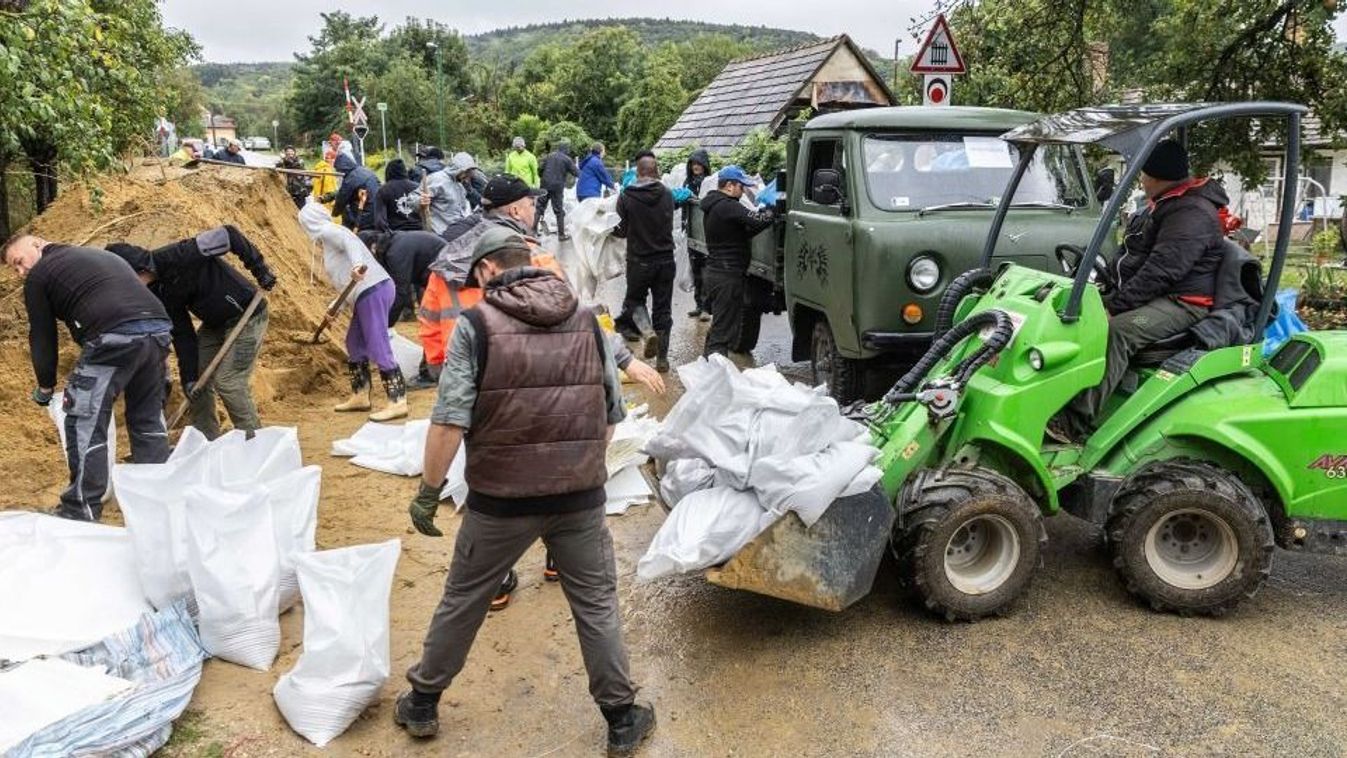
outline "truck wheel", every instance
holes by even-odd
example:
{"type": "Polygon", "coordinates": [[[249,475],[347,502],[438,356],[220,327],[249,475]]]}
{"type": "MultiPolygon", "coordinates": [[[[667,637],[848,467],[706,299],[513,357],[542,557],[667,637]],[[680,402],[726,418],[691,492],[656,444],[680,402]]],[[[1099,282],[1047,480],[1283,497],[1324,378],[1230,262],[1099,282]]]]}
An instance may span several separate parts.
{"type": "Polygon", "coordinates": [[[1259,590],[1269,574],[1275,539],[1268,514],[1252,491],[1233,474],[1205,461],[1178,459],[1149,465],[1126,480],[1115,497],[1105,531],[1115,565],[1129,592],[1147,601],[1155,610],[1185,614],[1222,615],[1259,590]]]}
{"type": "Polygon", "coordinates": [[[921,598],[926,608],[951,620],[974,620],[992,614],[1001,614],[1026,587],[1040,563],[1041,546],[1046,542],[1039,509],[1017,484],[992,470],[980,469],[942,469],[921,474],[904,490],[895,550],[903,576],[921,598]]]}
{"type": "Polygon", "coordinates": [[[842,406],[861,398],[863,385],[863,367],[860,361],[845,358],[838,354],[828,321],[820,318],[814,322],[811,340],[811,375],[814,386],[825,385],[829,394],[842,406]]]}

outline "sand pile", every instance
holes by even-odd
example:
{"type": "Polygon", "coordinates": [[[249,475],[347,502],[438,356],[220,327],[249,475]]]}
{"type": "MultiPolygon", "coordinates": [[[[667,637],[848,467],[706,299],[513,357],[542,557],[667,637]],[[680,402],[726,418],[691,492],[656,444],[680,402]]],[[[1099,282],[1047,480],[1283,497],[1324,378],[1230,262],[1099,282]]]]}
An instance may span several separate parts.
{"type": "MultiPolygon", "coordinates": [[[[264,423],[270,411],[324,400],[342,391],[345,385],[343,340],[345,317],[329,328],[334,339],[313,347],[292,341],[291,334],[313,333],[334,293],[323,278],[320,254],[299,227],[294,207],[279,176],[263,171],[208,166],[193,170],[167,168],[163,174],[157,165],[139,167],[129,175],[109,175],[88,186],[67,186],[58,200],[29,226],[32,233],[51,240],[96,246],[123,239],[151,249],[225,223],[234,224],[258,246],[280,281],[267,298],[271,322],[254,381],[254,391],[264,423]]],[[[52,484],[63,483],[66,471],[55,430],[45,411],[28,400],[34,381],[27,341],[27,322],[17,276],[0,276],[0,398],[5,412],[0,415],[0,480],[10,484],[0,494],[0,507],[54,505],[52,484]]],[[[61,384],[78,351],[62,327],[61,384]]],[[[176,409],[182,398],[173,367],[175,387],[168,410],[176,409]]],[[[233,256],[225,256],[230,264],[252,279],[233,256]]]]}

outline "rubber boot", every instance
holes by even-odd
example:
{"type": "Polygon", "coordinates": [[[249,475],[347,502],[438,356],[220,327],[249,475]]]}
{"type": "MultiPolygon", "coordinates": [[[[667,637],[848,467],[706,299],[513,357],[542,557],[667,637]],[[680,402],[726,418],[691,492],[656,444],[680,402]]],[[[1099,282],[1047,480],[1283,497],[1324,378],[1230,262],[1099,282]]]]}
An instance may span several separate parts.
{"type": "Polygon", "coordinates": [[[665,331],[657,332],[658,344],[658,354],[655,366],[656,370],[661,373],[667,373],[670,369],[670,365],[668,357],[670,346],[671,331],[665,331]]]}
{"type": "Polygon", "coordinates": [[[380,378],[385,390],[389,403],[382,409],[369,415],[370,420],[377,421],[386,421],[406,417],[408,413],[408,406],[406,398],[407,389],[401,369],[396,367],[389,371],[380,370],[380,378]]]}
{"type": "Polygon", "coordinates": [[[628,706],[610,707],[599,707],[608,723],[608,749],[607,753],[610,758],[626,758],[633,755],[642,742],[654,731],[656,724],[654,707],[648,703],[634,703],[628,706]]]}
{"type": "Polygon", "coordinates": [[[371,407],[370,397],[371,375],[369,366],[367,362],[348,362],[347,366],[352,390],[352,394],[346,401],[335,406],[334,410],[339,412],[362,411],[368,411],[371,407]]]}

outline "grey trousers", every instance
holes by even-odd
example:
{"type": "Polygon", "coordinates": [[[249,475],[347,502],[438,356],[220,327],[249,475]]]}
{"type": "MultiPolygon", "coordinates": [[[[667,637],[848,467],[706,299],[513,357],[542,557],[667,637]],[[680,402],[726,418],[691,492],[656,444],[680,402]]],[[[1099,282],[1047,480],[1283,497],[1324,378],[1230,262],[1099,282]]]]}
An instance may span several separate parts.
{"type": "Polygon", "coordinates": [[[1164,296],[1153,300],[1135,309],[1115,315],[1110,319],[1104,380],[1097,386],[1079,393],[1067,406],[1080,433],[1088,433],[1091,422],[1096,419],[1105,402],[1117,388],[1126,372],[1131,358],[1151,344],[1186,330],[1207,315],[1209,309],[1179,301],[1176,297],[1164,296]]]}
{"type": "Polygon", "coordinates": [[[468,509],[459,529],[443,595],[431,621],[423,646],[422,660],[410,668],[406,676],[415,690],[429,694],[444,691],[462,668],[474,640],[505,575],[533,543],[541,537],[553,559],[574,618],[592,697],[600,707],[625,706],[635,701],[635,690],[630,680],[628,655],[623,641],[616,589],[616,574],[612,538],[606,526],[604,508],[598,507],[578,512],[543,516],[495,517],[468,509]]]}
{"type": "MultiPolygon", "coordinates": [[[[261,428],[261,423],[250,389],[250,382],[263,341],[269,320],[266,304],[261,303],[237,338],[228,355],[224,358],[210,382],[200,388],[191,409],[192,424],[209,439],[215,439],[221,432],[216,409],[216,395],[221,400],[235,430],[252,431],[261,428]]],[[[218,353],[228,333],[235,326],[233,322],[222,328],[200,327],[197,333],[199,366],[202,371],[218,353]]]]}

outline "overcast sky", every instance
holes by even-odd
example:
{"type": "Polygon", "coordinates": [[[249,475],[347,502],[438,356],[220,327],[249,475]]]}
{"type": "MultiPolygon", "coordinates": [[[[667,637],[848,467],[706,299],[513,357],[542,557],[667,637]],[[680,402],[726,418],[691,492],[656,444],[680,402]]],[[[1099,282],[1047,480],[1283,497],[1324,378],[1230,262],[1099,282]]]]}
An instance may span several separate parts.
{"type": "MultiPolygon", "coordinates": [[[[508,2],[404,0],[337,2],[330,0],[231,0],[224,4],[207,4],[194,0],[164,0],[164,14],[167,24],[189,31],[202,46],[204,59],[213,62],[260,61],[290,61],[294,53],[308,50],[307,36],[316,33],[320,26],[319,11],[344,10],[356,15],[375,14],[392,26],[408,16],[433,18],[469,35],[503,27],[562,20],[667,15],[682,19],[767,26],[806,31],[827,37],[845,32],[864,46],[891,56],[895,39],[902,39],[901,55],[910,56],[917,49],[909,31],[912,16],[923,17],[934,10],[937,0],[831,0],[821,3],[794,3],[777,0],[683,0],[665,5],[634,4],[627,0],[569,0],[563,5],[553,0],[512,0],[508,2]]],[[[1335,24],[1339,40],[1347,39],[1347,14],[1342,14],[1335,24]]]]}

